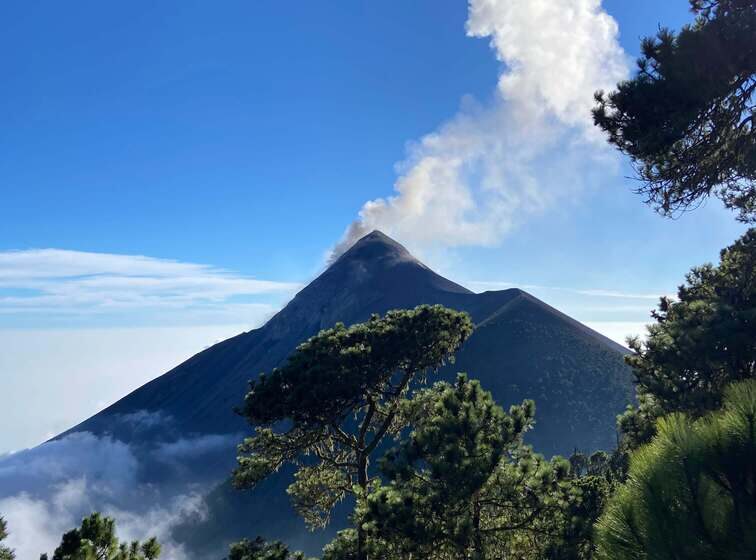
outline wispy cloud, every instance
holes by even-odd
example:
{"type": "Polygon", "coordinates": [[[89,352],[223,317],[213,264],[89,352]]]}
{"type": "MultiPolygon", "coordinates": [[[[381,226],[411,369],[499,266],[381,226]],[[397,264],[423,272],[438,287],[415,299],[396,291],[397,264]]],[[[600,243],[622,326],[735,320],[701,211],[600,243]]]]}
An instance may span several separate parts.
{"type": "Polygon", "coordinates": [[[666,293],[663,289],[656,292],[638,292],[617,290],[586,288],[574,288],[528,284],[520,284],[511,282],[497,281],[481,281],[471,280],[460,282],[465,286],[474,291],[478,292],[490,290],[499,290],[511,288],[518,288],[526,290],[541,290],[556,291],[591,297],[633,300],[647,300],[656,302],[663,296],[674,298],[674,294],[666,293]]]}
{"type": "Polygon", "coordinates": [[[231,315],[235,312],[244,314],[235,318],[235,322],[246,320],[251,313],[255,316],[269,314],[275,307],[267,299],[289,296],[300,287],[297,283],[272,281],[253,278],[212,266],[144,256],[86,252],[55,249],[29,250],[0,252],[0,315],[19,314],[76,315],[146,313],[165,313],[231,315]]]}
{"type": "MultiPolygon", "coordinates": [[[[578,289],[573,291],[578,294],[589,296],[628,299],[637,299],[658,301],[665,293],[646,293],[628,292],[600,289],[578,289]]],[[[671,294],[665,294],[669,297],[675,297],[671,294]]]]}

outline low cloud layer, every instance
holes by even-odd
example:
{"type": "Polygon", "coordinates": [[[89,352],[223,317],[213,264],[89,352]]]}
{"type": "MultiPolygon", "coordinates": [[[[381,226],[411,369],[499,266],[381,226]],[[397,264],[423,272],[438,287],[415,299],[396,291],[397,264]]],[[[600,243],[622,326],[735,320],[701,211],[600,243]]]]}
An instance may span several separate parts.
{"type": "Polygon", "coordinates": [[[142,385],[169,370],[208,346],[252,328],[251,324],[230,324],[201,326],[118,328],[0,329],[0,378],[2,382],[0,393],[0,408],[5,425],[13,426],[13,430],[4,430],[0,439],[0,454],[34,446],[66,430],[103,409],[142,385]]]}
{"type": "Polygon", "coordinates": [[[110,315],[133,321],[136,314],[165,317],[178,316],[185,322],[192,315],[206,323],[213,318],[257,321],[270,315],[277,307],[267,301],[253,301],[258,297],[287,297],[299,288],[299,284],[255,279],[212,266],[134,255],[123,255],[51,249],[0,252],[0,320],[33,322],[35,315],[48,326],[53,317],[78,318],[110,315]]]}
{"type": "Polygon", "coordinates": [[[100,511],[116,519],[120,539],[142,539],[155,535],[162,541],[166,560],[184,559],[188,555],[172,538],[172,528],[189,519],[201,518],[206,514],[203,497],[210,488],[228,474],[234,455],[234,447],[241,435],[205,435],[189,437],[181,436],[171,419],[159,414],[142,412],[117,419],[113,425],[131,432],[135,443],[126,443],[107,435],[99,437],[89,432],[75,433],[32,449],[0,458],[0,515],[4,515],[10,530],[8,545],[15,549],[18,558],[37,558],[41,552],[52,552],[59,542],[62,533],[78,525],[83,517],[94,511],[100,511]],[[190,475],[184,465],[211,464],[215,468],[207,470],[193,468],[190,475]]]}
{"type": "Polygon", "coordinates": [[[406,159],[398,165],[394,196],[367,201],[332,254],[335,258],[370,230],[380,229],[418,251],[440,247],[497,245],[515,226],[594,185],[601,174],[611,172],[615,163],[592,124],[590,112],[594,90],[610,88],[627,75],[626,57],[617,40],[618,24],[602,9],[601,0],[469,0],[467,36],[489,39],[494,54],[503,66],[492,101],[483,103],[464,98],[460,112],[436,130],[410,145],[406,159]]]}

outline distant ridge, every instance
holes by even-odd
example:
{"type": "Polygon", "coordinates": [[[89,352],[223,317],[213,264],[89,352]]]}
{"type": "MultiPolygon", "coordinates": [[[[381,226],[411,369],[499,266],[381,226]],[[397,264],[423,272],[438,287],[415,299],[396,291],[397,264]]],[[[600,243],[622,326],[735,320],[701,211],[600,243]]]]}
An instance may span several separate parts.
{"type": "MultiPolygon", "coordinates": [[[[587,335],[595,338],[600,342],[614,348],[619,352],[623,354],[629,353],[629,349],[623,346],[602,334],[590,328],[565,314],[528,293],[520,289],[514,288],[519,293],[518,298],[526,299],[534,304],[539,306],[549,313],[556,315],[566,322],[572,325],[587,335]]],[[[486,322],[494,320],[498,316],[507,310],[504,307],[478,326],[484,326],[486,322]]],[[[508,303],[510,306],[516,299],[508,303]]]]}

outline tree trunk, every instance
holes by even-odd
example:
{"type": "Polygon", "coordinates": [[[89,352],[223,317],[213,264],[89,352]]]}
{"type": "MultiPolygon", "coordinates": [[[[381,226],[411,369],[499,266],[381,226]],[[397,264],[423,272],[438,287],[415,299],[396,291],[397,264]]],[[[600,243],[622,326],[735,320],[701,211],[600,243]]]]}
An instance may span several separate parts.
{"type": "Polygon", "coordinates": [[[474,529],[473,540],[474,554],[473,558],[476,560],[480,560],[484,559],[482,537],[480,527],[481,520],[480,517],[480,513],[479,491],[473,495],[473,531],[474,529]]]}
{"type": "MultiPolygon", "coordinates": [[[[367,455],[364,453],[358,453],[358,484],[362,491],[362,498],[366,496],[368,483],[367,468],[368,464],[367,455]]],[[[357,560],[368,560],[366,548],[365,536],[360,519],[355,519],[356,523],[357,541],[357,550],[356,552],[357,560]]]]}

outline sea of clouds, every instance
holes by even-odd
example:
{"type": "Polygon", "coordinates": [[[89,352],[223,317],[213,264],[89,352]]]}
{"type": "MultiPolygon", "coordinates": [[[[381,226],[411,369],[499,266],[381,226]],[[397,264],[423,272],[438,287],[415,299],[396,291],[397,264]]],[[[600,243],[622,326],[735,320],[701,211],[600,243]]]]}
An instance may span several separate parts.
{"type": "Polygon", "coordinates": [[[95,510],[116,518],[119,538],[131,540],[157,536],[163,545],[163,557],[172,560],[187,558],[187,553],[173,538],[172,529],[187,521],[202,518],[207,514],[203,498],[207,492],[229,475],[233,466],[235,445],[241,440],[241,435],[211,435],[181,436],[178,424],[171,418],[158,412],[140,411],[132,414],[111,417],[110,427],[128,442],[118,439],[109,433],[97,435],[90,432],[75,432],[33,448],[4,456],[0,460],[0,512],[8,522],[10,533],[7,544],[16,550],[17,558],[38,558],[42,552],[51,553],[59,543],[62,533],[79,525],[82,518],[95,510]]]}

